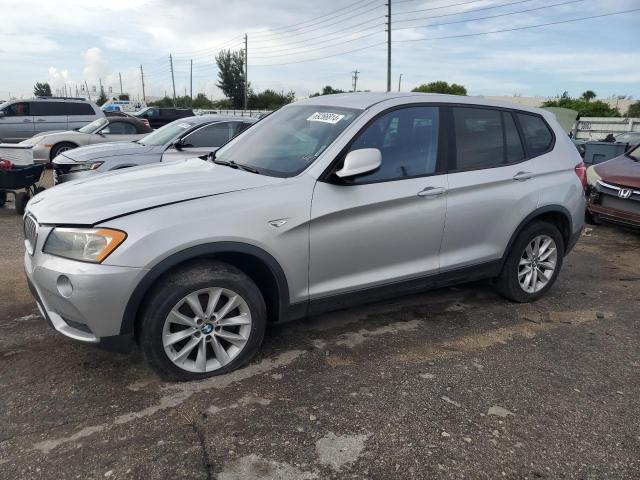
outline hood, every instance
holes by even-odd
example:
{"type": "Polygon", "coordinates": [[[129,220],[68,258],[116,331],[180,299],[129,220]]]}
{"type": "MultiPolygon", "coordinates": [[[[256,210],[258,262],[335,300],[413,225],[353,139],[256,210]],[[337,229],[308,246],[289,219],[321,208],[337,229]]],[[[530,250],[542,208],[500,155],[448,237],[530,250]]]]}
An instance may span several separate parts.
{"type": "Polygon", "coordinates": [[[25,145],[33,145],[37,142],[41,141],[52,135],[63,133],[74,134],[79,132],[74,131],[60,130],[54,130],[52,131],[48,131],[44,133],[37,134],[30,138],[19,142],[20,144],[25,145]]]}
{"type": "Polygon", "coordinates": [[[128,142],[122,142],[102,143],[83,147],[66,151],[61,154],[70,160],[77,162],[85,162],[92,161],[107,157],[120,156],[139,154],[144,154],[158,147],[141,145],[128,140],[128,142]]]}
{"type": "Polygon", "coordinates": [[[617,185],[640,189],[640,163],[624,155],[623,155],[594,166],[596,171],[601,176],[603,181],[609,183],[617,185]]]}
{"type": "Polygon", "coordinates": [[[34,215],[39,223],[79,225],[93,225],[105,220],[138,211],[203,197],[250,189],[282,182],[280,178],[256,174],[215,164],[195,158],[167,163],[159,163],[115,171],[80,180],[71,181],[43,191],[29,202],[27,210],[34,215]]]}

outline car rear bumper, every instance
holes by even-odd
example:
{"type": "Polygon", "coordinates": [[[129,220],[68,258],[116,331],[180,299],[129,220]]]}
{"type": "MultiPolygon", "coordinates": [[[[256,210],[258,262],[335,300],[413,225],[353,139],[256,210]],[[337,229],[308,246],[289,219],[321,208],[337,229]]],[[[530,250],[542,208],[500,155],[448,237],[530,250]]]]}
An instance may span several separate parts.
{"type": "Polygon", "coordinates": [[[131,292],[145,271],[144,269],[85,263],[61,258],[36,252],[33,256],[25,251],[24,266],[30,290],[42,315],[55,330],[64,335],[75,340],[125,352],[132,339],[132,335],[120,335],[124,311],[131,292]]]}

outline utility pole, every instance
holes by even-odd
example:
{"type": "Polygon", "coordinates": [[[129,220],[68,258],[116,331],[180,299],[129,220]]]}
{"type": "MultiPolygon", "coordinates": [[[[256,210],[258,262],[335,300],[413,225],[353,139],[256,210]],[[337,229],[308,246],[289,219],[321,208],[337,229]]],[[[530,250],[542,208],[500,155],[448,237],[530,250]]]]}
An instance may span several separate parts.
{"type": "Polygon", "coordinates": [[[193,80],[192,82],[193,76],[193,61],[191,58],[190,63],[190,96],[193,101],[193,80]]]}
{"type": "Polygon", "coordinates": [[[387,0],[388,13],[386,14],[387,20],[387,92],[391,92],[391,52],[392,32],[391,34],[392,26],[392,0],[387,0]]]}
{"type": "Polygon", "coordinates": [[[144,78],[143,67],[141,63],[140,68],[141,78],[142,86],[143,100],[146,104],[145,86],[144,83],[144,78]]]}
{"type": "Polygon", "coordinates": [[[245,59],[244,78],[244,110],[247,110],[248,100],[248,38],[246,32],[244,36],[245,50],[245,56],[244,54],[245,59]]]}
{"type": "Polygon", "coordinates": [[[359,72],[356,68],[356,70],[352,72],[353,74],[352,78],[353,92],[357,92],[357,88],[358,74],[362,72],[359,72]]]}
{"type": "Polygon", "coordinates": [[[119,71],[119,75],[120,91],[120,96],[124,95],[123,94],[122,79],[121,74],[119,71]]]}
{"type": "Polygon", "coordinates": [[[172,78],[173,94],[173,102],[174,108],[176,105],[176,95],[175,86],[174,73],[172,56],[171,54],[169,55],[171,74],[172,78]]]}
{"type": "Polygon", "coordinates": [[[403,74],[400,74],[399,77],[398,88],[398,92],[402,91],[401,90],[401,86],[402,78],[403,74]]]}
{"type": "Polygon", "coordinates": [[[91,97],[87,82],[85,79],[85,86],[87,94],[89,101],[91,101],[91,97]]]}

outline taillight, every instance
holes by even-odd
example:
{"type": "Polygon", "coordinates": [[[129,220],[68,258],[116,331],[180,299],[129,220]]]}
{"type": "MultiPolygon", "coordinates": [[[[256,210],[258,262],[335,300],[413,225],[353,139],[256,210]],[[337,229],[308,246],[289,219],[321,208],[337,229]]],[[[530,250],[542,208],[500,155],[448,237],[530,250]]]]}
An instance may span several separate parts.
{"type": "Polygon", "coordinates": [[[580,180],[583,188],[586,192],[587,186],[587,179],[586,168],[585,163],[581,162],[575,166],[574,170],[576,174],[580,180]]]}

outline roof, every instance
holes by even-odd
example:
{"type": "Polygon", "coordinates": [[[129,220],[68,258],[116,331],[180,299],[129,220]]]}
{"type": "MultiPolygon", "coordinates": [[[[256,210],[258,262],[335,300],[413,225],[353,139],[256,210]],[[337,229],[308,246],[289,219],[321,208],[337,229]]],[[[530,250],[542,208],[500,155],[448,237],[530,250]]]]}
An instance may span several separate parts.
{"type": "Polygon", "coordinates": [[[227,115],[211,114],[197,116],[185,117],[179,120],[186,120],[197,123],[204,123],[218,121],[218,122],[227,121],[247,121],[254,122],[258,120],[253,117],[227,115]]]}
{"type": "Polygon", "coordinates": [[[296,104],[309,105],[317,105],[361,109],[363,110],[371,107],[376,104],[387,101],[400,101],[404,99],[408,101],[421,101],[439,103],[449,103],[481,105],[509,108],[525,111],[528,111],[547,116],[551,113],[539,108],[526,106],[514,103],[489,99],[482,97],[462,96],[443,94],[424,93],[414,92],[358,92],[354,93],[350,93],[316,96],[296,102],[296,104]]]}

